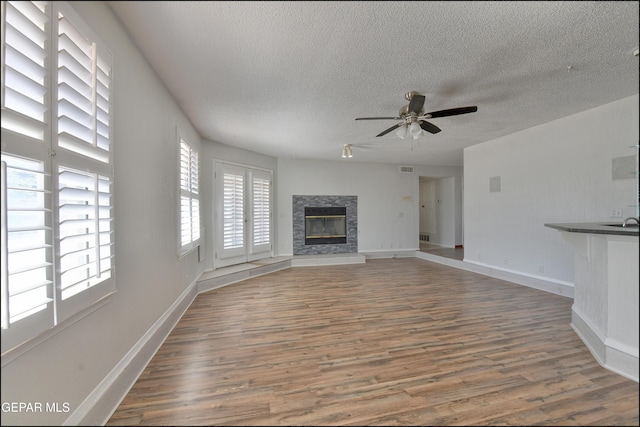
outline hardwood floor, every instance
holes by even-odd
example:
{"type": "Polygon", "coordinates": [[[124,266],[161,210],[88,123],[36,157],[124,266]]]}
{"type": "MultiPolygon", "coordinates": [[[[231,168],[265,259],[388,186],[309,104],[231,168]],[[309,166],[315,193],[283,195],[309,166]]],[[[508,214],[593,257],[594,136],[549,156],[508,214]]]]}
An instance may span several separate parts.
{"type": "Polygon", "coordinates": [[[460,247],[451,248],[427,243],[420,243],[420,251],[422,252],[429,253],[443,257],[447,258],[454,259],[461,261],[464,259],[464,248],[460,247]]]}
{"type": "Polygon", "coordinates": [[[366,264],[292,268],[199,294],[106,425],[610,425],[639,425],[639,384],[600,367],[570,326],[572,299],[415,258],[367,260],[366,264]]]}

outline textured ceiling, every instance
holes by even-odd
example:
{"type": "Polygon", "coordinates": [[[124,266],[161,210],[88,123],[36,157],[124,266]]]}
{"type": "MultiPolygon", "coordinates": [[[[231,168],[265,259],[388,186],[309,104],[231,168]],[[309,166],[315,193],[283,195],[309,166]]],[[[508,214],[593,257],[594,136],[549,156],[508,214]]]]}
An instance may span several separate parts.
{"type": "Polygon", "coordinates": [[[277,157],[340,160],[343,144],[352,144],[355,161],[435,165],[462,165],[464,148],[638,93],[638,64],[639,2],[607,1],[455,2],[384,2],[174,1],[107,1],[136,44],[203,138],[277,157]],[[425,96],[425,112],[477,104],[477,113],[430,120],[443,130],[414,141],[399,139],[393,132],[378,138],[377,134],[398,122],[393,120],[355,121],[356,117],[397,116],[407,91],[417,91],[425,96]]]}

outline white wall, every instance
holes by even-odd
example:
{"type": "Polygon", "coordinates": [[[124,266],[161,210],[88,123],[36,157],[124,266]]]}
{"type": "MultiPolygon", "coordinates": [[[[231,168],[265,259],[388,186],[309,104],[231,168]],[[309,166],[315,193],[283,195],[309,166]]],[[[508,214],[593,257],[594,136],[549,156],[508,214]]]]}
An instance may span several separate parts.
{"type": "Polygon", "coordinates": [[[455,212],[456,208],[454,187],[455,181],[454,176],[436,181],[435,191],[436,193],[436,225],[437,229],[436,233],[437,239],[432,242],[433,243],[448,247],[454,247],[456,244],[456,217],[455,212]]]}
{"type": "Polygon", "coordinates": [[[293,159],[278,159],[277,198],[277,219],[276,223],[278,238],[277,251],[279,255],[293,255],[292,222],[292,195],[349,195],[358,197],[358,252],[391,252],[401,250],[414,250],[419,248],[419,176],[461,176],[461,167],[441,167],[417,166],[413,174],[400,172],[399,165],[362,163],[353,160],[320,161],[293,159]]]}
{"type": "Polygon", "coordinates": [[[464,206],[465,260],[530,275],[573,283],[573,249],[558,231],[544,226],[545,223],[610,221],[619,221],[623,218],[611,218],[611,209],[623,208],[623,217],[635,216],[638,199],[636,179],[612,180],[612,158],[635,155],[639,138],[638,127],[639,114],[638,95],[627,98],[469,148],[464,151],[464,175],[465,179],[464,206]],[[501,192],[489,192],[489,178],[497,176],[501,177],[501,192]]]}
{"type": "Polygon", "coordinates": [[[180,259],[177,255],[178,186],[176,126],[180,127],[189,142],[196,147],[200,147],[200,138],[160,81],[131,42],[104,2],[70,2],[110,49],[114,57],[114,136],[115,272],[117,292],[107,304],[14,359],[3,356],[1,391],[3,402],[56,402],[69,404],[69,412],[2,413],[1,425],[61,425],[79,406],[178,297],[199,275],[202,270],[195,251],[180,259]]]}

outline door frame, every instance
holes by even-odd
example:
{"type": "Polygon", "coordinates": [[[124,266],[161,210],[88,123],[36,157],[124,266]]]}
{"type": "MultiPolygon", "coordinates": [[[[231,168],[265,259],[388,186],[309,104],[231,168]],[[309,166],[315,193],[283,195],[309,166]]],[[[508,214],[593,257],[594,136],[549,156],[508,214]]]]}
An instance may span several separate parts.
{"type": "Polygon", "coordinates": [[[213,164],[213,214],[213,267],[216,268],[240,264],[255,260],[273,257],[273,237],[274,233],[273,210],[274,197],[273,186],[273,170],[222,160],[214,159],[213,164]],[[222,213],[223,195],[222,180],[224,168],[243,174],[243,247],[223,250],[223,230],[222,213]],[[269,177],[269,211],[270,215],[269,232],[269,244],[256,247],[253,243],[253,219],[251,214],[253,206],[253,184],[252,180],[255,173],[269,177]],[[228,251],[223,255],[222,251],[228,251]]]}

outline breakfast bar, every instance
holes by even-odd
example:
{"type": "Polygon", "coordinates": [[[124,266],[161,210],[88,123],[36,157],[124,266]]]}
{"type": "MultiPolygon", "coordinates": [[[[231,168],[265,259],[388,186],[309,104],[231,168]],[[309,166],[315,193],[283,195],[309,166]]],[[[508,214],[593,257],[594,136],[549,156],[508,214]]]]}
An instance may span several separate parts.
{"type": "Polygon", "coordinates": [[[559,230],[565,239],[571,243],[574,249],[574,302],[572,308],[572,327],[590,350],[598,362],[606,368],[638,382],[639,370],[639,272],[638,263],[639,249],[638,228],[637,224],[617,224],[603,222],[599,223],[571,223],[545,224],[545,226],[559,230]]]}

